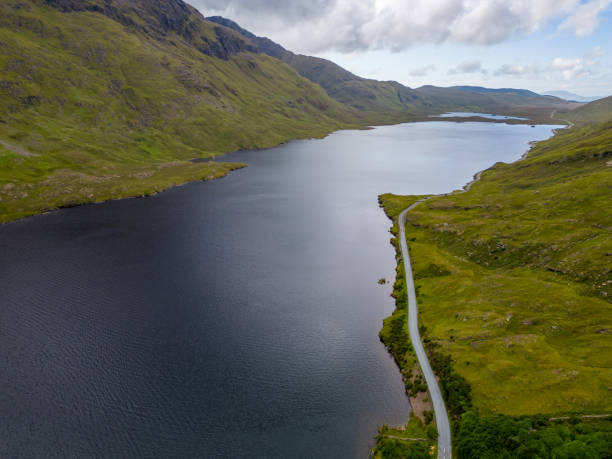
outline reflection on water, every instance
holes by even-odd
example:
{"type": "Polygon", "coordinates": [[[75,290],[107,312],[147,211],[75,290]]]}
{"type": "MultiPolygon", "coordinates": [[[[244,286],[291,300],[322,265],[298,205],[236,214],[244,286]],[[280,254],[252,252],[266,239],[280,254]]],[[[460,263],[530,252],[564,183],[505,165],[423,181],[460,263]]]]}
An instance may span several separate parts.
{"type": "Polygon", "coordinates": [[[528,118],[524,118],[504,115],[499,115],[479,113],[467,112],[449,112],[451,113],[446,113],[438,115],[430,115],[433,117],[449,118],[454,117],[479,117],[491,119],[499,119],[499,120],[503,119],[524,120],[528,120],[528,118]]]}

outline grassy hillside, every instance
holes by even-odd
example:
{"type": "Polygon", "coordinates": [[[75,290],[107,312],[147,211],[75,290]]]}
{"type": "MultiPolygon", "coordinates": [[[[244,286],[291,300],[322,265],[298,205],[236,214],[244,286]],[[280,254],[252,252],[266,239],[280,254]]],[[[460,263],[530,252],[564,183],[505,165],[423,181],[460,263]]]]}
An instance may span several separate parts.
{"type": "Polygon", "coordinates": [[[302,76],[319,85],[334,99],[357,110],[360,117],[367,119],[373,116],[386,122],[411,119],[431,112],[423,101],[414,90],[395,82],[383,82],[359,77],[336,64],[326,59],[292,53],[281,46],[264,37],[258,37],[227,18],[219,17],[209,17],[211,21],[231,28],[250,40],[260,52],[276,58],[286,63],[296,70],[302,76]]]}
{"type": "Polygon", "coordinates": [[[612,112],[612,95],[611,97],[603,98],[582,106],[570,111],[564,111],[556,112],[554,116],[557,119],[564,119],[580,125],[600,122],[604,122],[610,119],[610,115],[612,112]]]}
{"type": "Polygon", "coordinates": [[[386,120],[391,122],[398,119],[408,119],[431,112],[424,102],[414,90],[392,81],[379,81],[357,77],[334,63],[320,58],[302,55],[292,55],[283,60],[298,71],[301,75],[322,86],[331,97],[340,102],[358,110],[361,115],[368,116],[375,114],[382,114],[386,120]]]}
{"type": "Polygon", "coordinates": [[[351,110],[329,97],[322,89],[274,58],[250,52],[251,45],[235,32],[204,20],[199,13],[179,0],[130,2],[93,0],[78,3],[66,0],[24,0],[0,2],[0,222],[60,206],[153,192],[188,180],[221,176],[236,165],[188,162],[193,158],[203,158],[238,149],[269,147],[292,138],[316,137],[353,124],[355,117],[351,110]]]}
{"type": "Polygon", "coordinates": [[[551,113],[555,110],[568,109],[576,105],[555,97],[539,95],[530,91],[513,89],[494,90],[475,87],[459,87],[443,88],[426,86],[415,90],[393,81],[380,81],[358,77],[327,59],[295,54],[266,38],[256,36],[232,21],[221,17],[211,17],[210,20],[231,28],[250,40],[259,51],[279,59],[293,67],[299,74],[318,84],[334,99],[357,110],[361,117],[382,119],[386,122],[423,119],[429,115],[450,111],[467,111],[519,115],[530,118],[534,123],[549,123],[551,113]]]}
{"type": "MultiPolygon", "coordinates": [[[[510,430],[529,432],[556,432],[551,416],[612,414],[612,208],[609,204],[612,193],[612,121],[559,131],[553,138],[536,144],[526,159],[512,164],[496,164],[467,192],[430,198],[408,214],[406,228],[417,286],[420,318],[433,367],[445,379],[455,374],[470,385],[465,399],[450,404],[462,408],[455,413],[455,445],[464,443],[458,457],[471,457],[477,450],[482,457],[502,457],[503,449],[515,458],[521,442],[510,444],[505,440],[510,430]],[[450,356],[451,371],[439,371],[440,356],[450,356]],[[498,450],[485,455],[485,443],[498,450]]],[[[390,218],[414,201],[414,197],[381,196],[390,218]]],[[[583,428],[590,432],[606,431],[603,452],[612,448],[611,428],[604,426],[583,428]]],[[[558,448],[565,448],[567,442],[579,441],[586,449],[587,441],[578,439],[567,426],[558,448]]],[[[553,457],[552,449],[539,457],[553,457]]]]}

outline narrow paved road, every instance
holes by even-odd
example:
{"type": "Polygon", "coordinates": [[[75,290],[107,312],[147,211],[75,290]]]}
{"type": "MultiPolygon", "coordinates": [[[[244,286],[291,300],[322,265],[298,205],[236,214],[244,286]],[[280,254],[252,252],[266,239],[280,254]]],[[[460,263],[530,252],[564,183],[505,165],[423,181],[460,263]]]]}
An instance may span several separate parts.
{"type": "MultiPolygon", "coordinates": [[[[568,128],[572,128],[574,125],[574,123],[568,120],[562,119],[559,120],[564,121],[567,123],[568,123],[568,128]]],[[[551,119],[555,119],[555,115],[557,111],[558,110],[553,110],[553,111],[550,116],[551,119]]]]}
{"type": "Polygon", "coordinates": [[[451,459],[451,437],[449,420],[442,395],[437,381],[429,362],[425,351],[422,344],[418,328],[418,311],[412,269],[406,240],[405,229],[405,214],[427,198],[425,198],[411,205],[400,214],[398,223],[400,228],[400,239],[402,255],[404,262],[406,278],[406,284],[408,304],[408,322],[410,337],[432,399],[438,433],[438,459],[451,459]]]}

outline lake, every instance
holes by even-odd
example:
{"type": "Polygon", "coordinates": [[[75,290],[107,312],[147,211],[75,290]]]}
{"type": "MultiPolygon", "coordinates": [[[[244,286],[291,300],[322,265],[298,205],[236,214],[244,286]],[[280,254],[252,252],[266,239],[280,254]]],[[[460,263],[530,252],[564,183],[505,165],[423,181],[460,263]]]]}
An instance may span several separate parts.
{"type": "Polygon", "coordinates": [[[524,118],[504,115],[498,115],[482,113],[470,112],[451,112],[438,115],[430,115],[431,117],[450,118],[458,118],[479,117],[498,120],[505,120],[503,119],[512,120],[528,120],[528,118],[524,118]]]}
{"type": "Polygon", "coordinates": [[[248,163],[248,167],[217,181],[192,183],[154,196],[72,208],[0,226],[0,457],[367,457],[379,425],[407,423],[410,409],[398,368],[377,337],[384,318],[394,310],[390,284],[378,285],[378,278],[394,279],[395,261],[388,230],[391,224],[376,202],[380,193],[416,194],[441,193],[460,188],[476,173],[498,161],[517,161],[530,142],[551,136],[553,126],[428,122],[333,133],[325,139],[294,141],[273,149],[232,153],[224,159],[248,163]]]}

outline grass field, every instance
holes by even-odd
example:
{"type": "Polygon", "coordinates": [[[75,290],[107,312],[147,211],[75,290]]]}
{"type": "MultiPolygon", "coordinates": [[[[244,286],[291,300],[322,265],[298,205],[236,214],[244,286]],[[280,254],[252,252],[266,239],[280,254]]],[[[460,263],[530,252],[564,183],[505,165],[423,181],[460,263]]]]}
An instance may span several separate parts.
{"type": "Polygon", "coordinates": [[[454,359],[456,370],[471,383],[474,406],[484,413],[525,414],[583,412],[604,412],[612,410],[610,391],[612,380],[612,352],[609,332],[612,328],[611,304],[601,299],[581,294],[584,288],[581,284],[565,280],[558,274],[527,268],[487,268],[438,246],[434,238],[424,230],[408,225],[410,246],[419,293],[420,319],[430,333],[454,359]],[[433,265],[445,274],[431,276],[433,265]]]}
{"type": "Polygon", "coordinates": [[[409,458],[414,459],[435,457],[437,449],[436,445],[437,433],[434,423],[423,424],[419,418],[413,416],[408,423],[400,428],[393,428],[385,425],[380,428],[377,437],[377,447],[375,448],[371,457],[376,459],[401,458],[409,458]]]}
{"type": "MultiPolygon", "coordinates": [[[[608,122],[559,131],[553,138],[536,144],[526,159],[512,164],[497,164],[485,172],[469,191],[430,198],[407,214],[406,234],[413,265],[419,305],[419,315],[431,361],[437,355],[450,356],[452,372],[469,384],[470,392],[461,411],[476,412],[486,423],[526,416],[542,416],[546,419],[558,415],[606,414],[612,412],[612,208],[612,123],[608,122]],[[494,418],[505,414],[512,418],[494,418]]],[[[383,195],[379,199],[392,220],[419,197],[383,195]]],[[[455,440],[460,437],[464,416],[455,415],[455,440]]],[[[405,304],[398,300],[395,315],[405,315],[405,304]]],[[[403,268],[399,259],[398,282],[403,283],[403,268]]],[[[612,447],[609,432],[606,445],[612,447]]]]}
{"type": "Polygon", "coordinates": [[[0,146],[0,223],[63,207],[129,197],[151,195],[171,187],[198,180],[210,180],[222,177],[232,170],[243,167],[240,163],[211,162],[197,163],[179,160],[149,164],[132,164],[126,163],[100,164],[98,169],[92,163],[83,168],[57,167],[55,162],[36,157],[24,157],[11,152],[0,146]]]}

